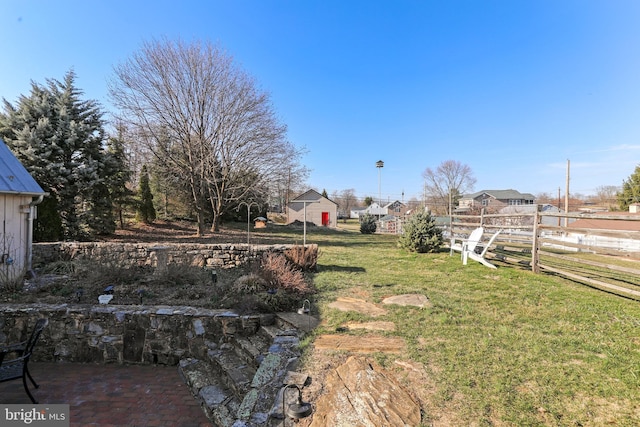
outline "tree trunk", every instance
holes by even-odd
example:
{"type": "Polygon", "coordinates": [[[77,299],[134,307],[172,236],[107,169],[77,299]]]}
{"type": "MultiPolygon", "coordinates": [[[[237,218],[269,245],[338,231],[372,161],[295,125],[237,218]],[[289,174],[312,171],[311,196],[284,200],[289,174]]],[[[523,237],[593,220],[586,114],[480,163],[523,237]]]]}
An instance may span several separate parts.
{"type": "Polygon", "coordinates": [[[211,228],[211,232],[219,232],[220,228],[220,216],[218,215],[214,215],[214,217],[211,228]]]}
{"type": "Polygon", "coordinates": [[[198,209],[196,213],[197,221],[197,237],[201,237],[205,235],[205,226],[204,215],[202,211],[203,210],[198,209]]]}

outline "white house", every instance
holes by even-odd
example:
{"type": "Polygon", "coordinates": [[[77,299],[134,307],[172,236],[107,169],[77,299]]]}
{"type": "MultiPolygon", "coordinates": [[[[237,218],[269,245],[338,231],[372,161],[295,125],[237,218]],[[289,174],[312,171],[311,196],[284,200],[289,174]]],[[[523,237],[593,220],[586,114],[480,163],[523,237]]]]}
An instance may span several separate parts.
{"type": "Polygon", "coordinates": [[[384,216],[388,214],[388,210],[385,206],[380,206],[377,202],[373,202],[365,209],[364,213],[373,215],[377,217],[380,216],[380,217],[384,216]]]}
{"type": "Polygon", "coordinates": [[[353,219],[357,219],[359,218],[366,213],[366,209],[364,208],[355,208],[350,211],[350,218],[353,219]]]}
{"type": "Polygon", "coordinates": [[[37,210],[36,205],[40,203],[46,194],[6,145],[4,141],[0,140],[0,218],[4,225],[0,232],[0,286],[11,283],[21,278],[31,270],[33,225],[33,221],[36,217],[37,210]]]}

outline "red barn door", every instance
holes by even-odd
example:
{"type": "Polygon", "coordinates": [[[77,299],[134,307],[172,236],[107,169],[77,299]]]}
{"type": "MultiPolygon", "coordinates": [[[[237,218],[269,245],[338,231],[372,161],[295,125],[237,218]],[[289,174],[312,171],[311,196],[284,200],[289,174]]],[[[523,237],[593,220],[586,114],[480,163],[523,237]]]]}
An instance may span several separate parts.
{"type": "Polygon", "coordinates": [[[321,218],[323,227],[324,226],[328,226],[329,224],[329,212],[322,212],[322,216],[321,218]]]}

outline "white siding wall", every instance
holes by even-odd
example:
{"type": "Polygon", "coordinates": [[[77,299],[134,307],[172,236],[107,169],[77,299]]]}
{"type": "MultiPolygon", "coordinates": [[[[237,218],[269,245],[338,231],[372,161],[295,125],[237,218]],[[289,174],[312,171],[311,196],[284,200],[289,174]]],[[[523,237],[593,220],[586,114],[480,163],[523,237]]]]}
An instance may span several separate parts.
{"type": "MultiPolygon", "coordinates": [[[[322,212],[329,212],[329,222],[328,227],[335,228],[337,219],[337,206],[333,203],[325,199],[314,203],[306,203],[306,220],[322,227],[322,212]]],[[[304,223],[304,212],[303,203],[297,203],[293,201],[288,209],[288,222],[291,223],[297,220],[304,223]]]]}
{"type": "Polygon", "coordinates": [[[10,194],[0,194],[0,237],[0,261],[6,258],[5,253],[14,261],[11,265],[5,262],[0,263],[0,283],[6,281],[11,281],[21,276],[25,273],[26,263],[27,239],[27,215],[24,209],[19,208],[22,205],[28,205],[33,199],[28,196],[21,196],[10,194]]]}

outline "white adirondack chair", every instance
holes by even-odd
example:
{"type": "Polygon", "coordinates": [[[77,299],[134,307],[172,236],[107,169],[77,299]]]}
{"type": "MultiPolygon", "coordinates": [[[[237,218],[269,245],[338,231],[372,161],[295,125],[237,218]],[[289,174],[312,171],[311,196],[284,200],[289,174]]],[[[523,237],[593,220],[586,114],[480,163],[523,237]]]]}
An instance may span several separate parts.
{"type": "Polygon", "coordinates": [[[463,252],[463,264],[467,264],[465,257],[476,261],[492,269],[496,269],[497,267],[489,262],[485,259],[485,255],[490,247],[493,243],[502,230],[498,230],[498,231],[494,233],[486,244],[483,244],[483,250],[479,253],[474,250],[467,251],[465,255],[463,252]]]}
{"type": "Polygon", "coordinates": [[[497,269],[494,265],[490,263],[484,258],[490,246],[491,246],[501,230],[494,233],[486,244],[481,244],[481,242],[484,232],[483,227],[478,227],[472,231],[468,238],[463,240],[454,238],[451,239],[450,250],[450,255],[455,251],[460,252],[463,263],[463,265],[467,265],[469,258],[478,262],[490,268],[497,269]],[[480,243],[482,247],[482,251],[478,253],[476,249],[480,243]]]}
{"type": "Polygon", "coordinates": [[[472,231],[467,239],[460,239],[453,237],[451,238],[450,247],[450,255],[452,255],[453,251],[460,252],[464,264],[466,264],[466,260],[467,256],[465,254],[469,251],[474,251],[476,247],[479,243],[482,238],[484,231],[483,227],[478,227],[472,231]]]}

